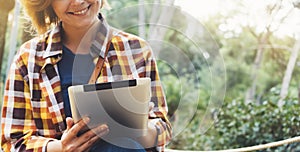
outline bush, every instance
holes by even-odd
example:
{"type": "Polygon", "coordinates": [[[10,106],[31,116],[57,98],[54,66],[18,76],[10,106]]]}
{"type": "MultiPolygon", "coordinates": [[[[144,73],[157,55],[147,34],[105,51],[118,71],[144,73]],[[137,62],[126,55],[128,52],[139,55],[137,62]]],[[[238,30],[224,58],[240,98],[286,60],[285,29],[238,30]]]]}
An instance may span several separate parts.
{"type": "MultiPolygon", "coordinates": [[[[285,105],[281,108],[277,106],[276,102],[266,100],[263,104],[259,105],[253,104],[245,104],[243,100],[235,100],[224,103],[223,108],[219,110],[214,126],[207,131],[205,135],[192,128],[200,128],[196,125],[199,125],[198,121],[199,117],[197,115],[186,130],[174,138],[169,146],[170,148],[192,150],[214,150],[238,148],[268,143],[286,139],[300,135],[300,119],[299,115],[300,111],[300,106],[297,98],[288,98],[285,105]]],[[[294,143],[290,144],[263,150],[262,151],[273,151],[277,152],[286,151],[300,151],[300,143],[294,143]]],[[[265,99],[276,99],[270,94],[273,94],[272,89],[265,99]]]]}
{"type": "MultiPolygon", "coordinates": [[[[272,142],[290,138],[296,136],[300,135],[300,116],[299,118],[300,106],[297,100],[292,100],[289,104],[285,104],[281,109],[274,103],[270,101],[265,101],[262,105],[246,104],[241,101],[234,101],[228,104],[225,104],[223,109],[219,112],[218,118],[215,124],[215,132],[212,134],[216,135],[211,137],[211,139],[214,140],[212,147],[219,149],[235,148],[242,147],[250,146],[272,142]]],[[[297,149],[300,150],[300,145],[296,143],[270,149],[264,151],[292,151],[297,149]]]]}

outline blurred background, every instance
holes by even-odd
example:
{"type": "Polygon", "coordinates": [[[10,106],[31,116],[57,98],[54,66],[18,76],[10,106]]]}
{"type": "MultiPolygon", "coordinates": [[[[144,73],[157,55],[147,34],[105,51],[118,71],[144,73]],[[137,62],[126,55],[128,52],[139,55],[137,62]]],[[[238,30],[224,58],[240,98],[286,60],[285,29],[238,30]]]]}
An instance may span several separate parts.
{"type": "MultiPolygon", "coordinates": [[[[244,0],[212,0],[208,1],[202,0],[107,0],[112,8],[101,10],[105,17],[112,26],[137,35],[147,40],[151,45],[157,59],[160,74],[169,107],[169,117],[174,128],[174,139],[169,143],[168,148],[176,149],[199,150],[225,149],[249,146],[281,140],[300,135],[300,61],[299,57],[300,45],[300,0],[254,0],[250,1],[244,0]]],[[[30,33],[29,23],[25,18],[22,8],[18,2],[0,0],[0,50],[1,80],[0,85],[2,98],[6,74],[13,57],[21,44],[33,37],[30,33]]],[[[295,143],[275,148],[263,150],[266,151],[300,151],[300,143],[295,143]]]]}

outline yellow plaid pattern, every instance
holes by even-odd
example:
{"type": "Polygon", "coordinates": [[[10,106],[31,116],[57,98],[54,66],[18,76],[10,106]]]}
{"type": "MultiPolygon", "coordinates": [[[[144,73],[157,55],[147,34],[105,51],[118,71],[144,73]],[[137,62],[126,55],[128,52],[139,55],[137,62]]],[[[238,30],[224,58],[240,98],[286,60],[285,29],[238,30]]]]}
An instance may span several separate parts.
{"type": "MultiPolygon", "coordinates": [[[[62,132],[66,129],[63,102],[57,65],[62,55],[62,47],[60,31],[60,26],[57,26],[43,36],[29,41],[22,45],[15,57],[7,78],[3,102],[1,123],[2,127],[1,137],[1,144],[3,151],[45,151],[47,143],[52,140],[60,139],[62,132]]],[[[164,151],[164,147],[171,137],[171,126],[167,118],[167,107],[165,98],[159,78],[157,67],[150,46],[143,40],[138,37],[124,32],[114,31],[107,57],[106,57],[102,71],[97,81],[98,82],[116,81],[141,77],[150,77],[152,82],[152,96],[151,101],[155,103],[155,108],[150,112],[149,117],[150,121],[154,122],[159,133],[157,140],[157,145],[156,149],[159,151],[164,151]]],[[[105,34],[100,32],[108,30],[99,30],[97,34],[98,42],[105,47],[107,42],[105,34]]],[[[105,21],[101,19],[103,24],[102,28],[110,28],[105,21]]]]}

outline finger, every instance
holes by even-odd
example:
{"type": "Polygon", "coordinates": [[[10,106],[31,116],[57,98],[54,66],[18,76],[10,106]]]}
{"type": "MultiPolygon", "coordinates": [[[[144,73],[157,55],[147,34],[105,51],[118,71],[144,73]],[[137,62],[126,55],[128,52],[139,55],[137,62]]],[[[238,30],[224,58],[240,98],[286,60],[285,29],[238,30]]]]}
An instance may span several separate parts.
{"type": "Polygon", "coordinates": [[[106,125],[101,125],[97,127],[90,130],[86,132],[78,138],[77,144],[78,142],[80,146],[80,149],[84,150],[89,149],[92,144],[103,136],[107,134],[109,131],[108,126],[106,125]]]}
{"type": "Polygon", "coordinates": [[[97,136],[95,136],[93,137],[87,141],[82,144],[78,149],[78,151],[90,151],[90,150],[92,147],[99,139],[97,136]]]}
{"type": "Polygon", "coordinates": [[[97,127],[92,129],[91,131],[97,135],[99,137],[101,137],[109,132],[109,128],[107,124],[103,124],[97,127]]]}
{"type": "Polygon", "coordinates": [[[71,117],[67,117],[66,119],[67,129],[65,130],[69,130],[71,127],[72,129],[72,127],[74,124],[74,122],[72,118],[71,117]]]}
{"type": "Polygon", "coordinates": [[[70,134],[74,137],[75,136],[77,136],[78,132],[84,128],[82,127],[85,127],[90,121],[91,120],[87,117],[84,117],[84,118],[79,121],[79,122],[72,126],[72,128],[70,128],[69,133],[70,134]]]}
{"type": "MultiPolygon", "coordinates": [[[[86,150],[90,149],[92,145],[100,139],[100,137],[104,136],[105,135],[109,132],[109,129],[108,128],[103,130],[103,129],[102,127],[101,131],[96,134],[92,134],[95,136],[90,136],[84,143],[83,141],[82,147],[81,145],[80,149],[85,150],[86,150]]],[[[91,129],[90,131],[92,131],[91,129]]],[[[87,139],[86,137],[85,139],[87,139]]]]}
{"type": "Polygon", "coordinates": [[[86,139],[93,137],[91,136],[99,136],[99,138],[108,133],[109,131],[109,129],[107,125],[106,124],[102,124],[102,125],[96,127],[90,130],[85,133],[84,132],[83,138],[87,138],[86,139]]]}
{"type": "Polygon", "coordinates": [[[69,134],[69,131],[72,127],[74,124],[74,122],[72,118],[68,117],[67,116],[66,121],[67,128],[63,133],[63,134],[61,138],[61,141],[62,145],[68,145],[69,142],[73,139],[74,139],[73,135],[72,138],[69,134]]]}

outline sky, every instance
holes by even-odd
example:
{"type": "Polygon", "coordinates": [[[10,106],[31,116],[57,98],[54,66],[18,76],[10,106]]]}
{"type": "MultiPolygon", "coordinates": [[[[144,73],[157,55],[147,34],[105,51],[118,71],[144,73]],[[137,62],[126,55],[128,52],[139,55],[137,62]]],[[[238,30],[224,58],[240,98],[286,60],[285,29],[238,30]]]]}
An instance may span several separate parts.
{"type": "Polygon", "coordinates": [[[209,14],[210,15],[212,15],[221,10],[220,3],[221,5],[222,0],[175,0],[175,5],[180,6],[184,11],[188,12],[188,13],[196,18],[200,19],[203,18],[209,14]]]}
{"type": "MultiPolygon", "coordinates": [[[[235,17],[232,21],[232,27],[236,23],[258,27],[257,28],[258,31],[263,30],[265,25],[271,22],[273,27],[277,27],[278,23],[278,19],[288,12],[293,7],[292,0],[283,0],[281,6],[284,8],[276,14],[275,21],[271,21],[271,18],[265,13],[266,5],[275,0],[240,0],[240,2],[243,6],[242,14],[235,17]],[[243,14],[247,14],[246,18],[243,14]]],[[[209,17],[218,13],[225,14],[230,10],[233,10],[237,8],[237,4],[232,1],[236,0],[175,0],[175,5],[180,6],[183,10],[191,15],[200,21],[208,19],[209,17]]],[[[282,24],[279,29],[275,34],[278,36],[284,36],[286,35],[291,36],[295,36],[295,33],[299,33],[299,38],[300,36],[300,9],[293,9],[286,23],[282,24]]]]}

